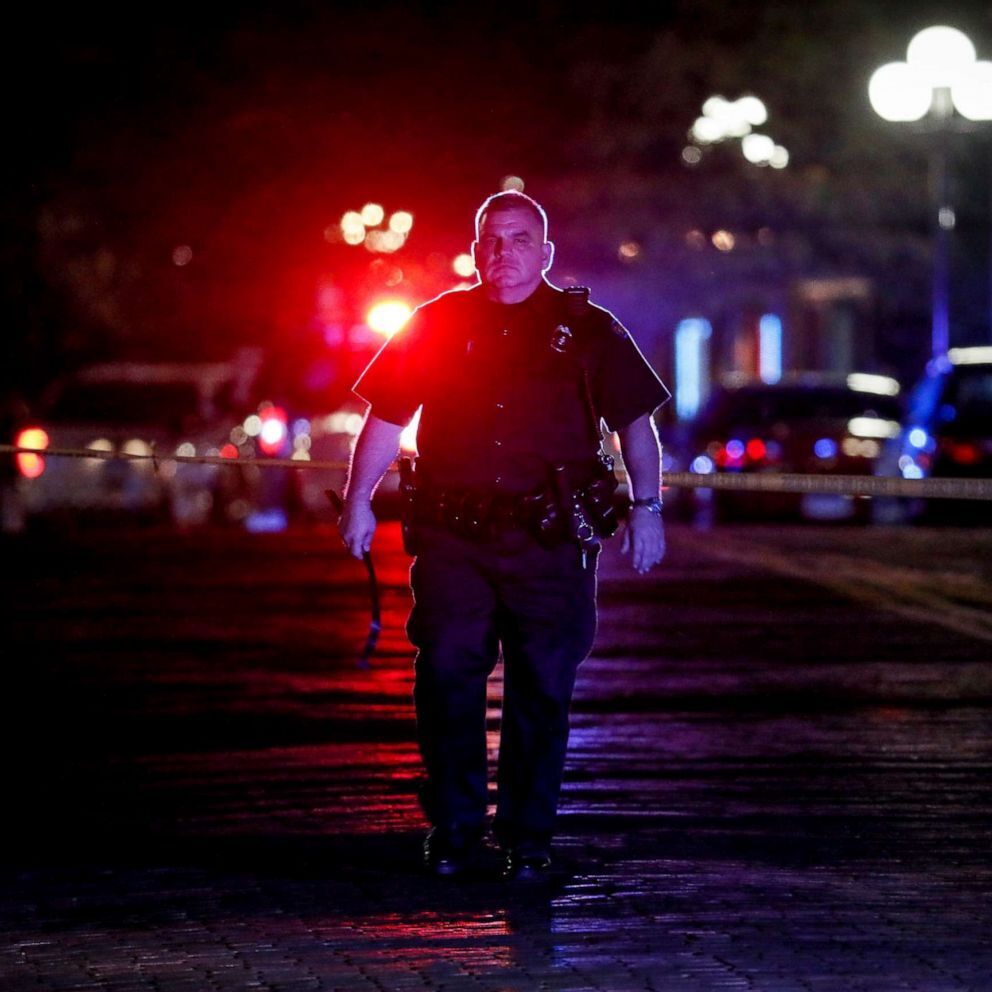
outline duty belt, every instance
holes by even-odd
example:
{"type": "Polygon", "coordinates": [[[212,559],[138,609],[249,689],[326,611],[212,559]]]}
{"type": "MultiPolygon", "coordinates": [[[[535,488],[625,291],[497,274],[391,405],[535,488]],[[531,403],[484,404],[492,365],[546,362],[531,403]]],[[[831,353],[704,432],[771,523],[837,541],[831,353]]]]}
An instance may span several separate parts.
{"type": "Polygon", "coordinates": [[[536,514],[535,504],[540,501],[540,497],[515,495],[476,489],[417,487],[413,502],[415,524],[426,524],[444,527],[459,535],[480,540],[494,538],[507,529],[529,529],[536,514]]]}
{"type": "Polygon", "coordinates": [[[604,456],[598,463],[596,476],[584,487],[573,490],[568,486],[564,466],[556,468],[548,486],[529,494],[518,495],[474,488],[443,488],[414,483],[410,465],[401,466],[401,488],[404,498],[404,536],[415,546],[417,527],[425,524],[443,527],[459,536],[474,540],[492,540],[509,529],[527,530],[542,544],[550,547],[565,541],[573,541],[584,547],[596,544],[599,538],[611,536],[617,525],[617,515],[613,500],[616,484],[612,460],[604,456]]]}

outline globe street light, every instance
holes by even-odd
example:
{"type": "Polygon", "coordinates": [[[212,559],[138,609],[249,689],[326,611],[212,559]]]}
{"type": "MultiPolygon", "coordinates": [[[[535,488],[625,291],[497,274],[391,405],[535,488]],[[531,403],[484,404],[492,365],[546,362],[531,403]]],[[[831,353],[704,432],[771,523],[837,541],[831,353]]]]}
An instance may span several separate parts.
{"type": "Polygon", "coordinates": [[[693,143],[683,150],[683,160],[688,165],[697,165],[702,157],[700,146],[714,145],[729,139],[740,139],[742,152],[747,160],[753,164],[781,169],[787,166],[789,159],[788,151],[766,135],[754,132],[752,128],[764,125],[768,118],[767,110],[763,102],[755,96],[747,95],[731,101],[721,96],[711,96],[703,105],[702,114],[694,123],[689,133],[693,143]]]}
{"type": "Polygon", "coordinates": [[[868,92],[872,107],[883,119],[895,122],[925,121],[925,129],[934,135],[930,159],[933,231],[932,352],[938,358],[946,355],[949,344],[950,233],[956,221],[949,194],[948,139],[951,132],[970,130],[969,122],[992,120],[992,62],[977,60],[974,45],[964,33],[952,27],[934,26],[919,32],[909,43],[906,61],[887,64],[876,70],[869,81],[868,92]]]}

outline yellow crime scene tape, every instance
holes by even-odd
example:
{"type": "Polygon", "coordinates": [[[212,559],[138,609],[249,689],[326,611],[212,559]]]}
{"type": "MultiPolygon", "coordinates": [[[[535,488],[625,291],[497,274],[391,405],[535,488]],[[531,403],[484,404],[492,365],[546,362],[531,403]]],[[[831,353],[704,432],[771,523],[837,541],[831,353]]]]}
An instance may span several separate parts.
{"type": "MultiPolygon", "coordinates": [[[[726,490],[775,493],[826,494],[934,499],[992,500],[992,478],[928,478],[920,479],[859,475],[832,475],[785,473],[712,473],[666,472],[664,478],[664,487],[726,490]]],[[[0,453],[126,461],[150,461],[157,466],[164,463],[217,465],[229,468],[288,468],[296,470],[342,470],[348,468],[348,462],[282,458],[231,459],[219,456],[198,456],[164,455],[63,448],[30,448],[0,443],[0,453]]],[[[617,473],[625,482],[625,474],[621,471],[617,473]]]]}

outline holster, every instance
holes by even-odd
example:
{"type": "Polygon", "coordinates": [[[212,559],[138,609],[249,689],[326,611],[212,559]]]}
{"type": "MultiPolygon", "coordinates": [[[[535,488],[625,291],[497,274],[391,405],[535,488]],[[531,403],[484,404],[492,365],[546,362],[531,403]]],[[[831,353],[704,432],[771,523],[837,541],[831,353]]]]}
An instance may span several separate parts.
{"type": "Polygon", "coordinates": [[[553,547],[565,541],[573,542],[584,548],[598,544],[599,539],[610,537],[617,530],[619,519],[615,498],[618,487],[613,458],[600,452],[591,480],[581,487],[575,489],[570,485],[565,466],[557,466],[551,474],[550,485],[539,492],[522,498],[522,519],[535,538],[545,547],[553,547]]]}
{"type": "Polygon", "coordinates": [[[615,498],[619,483],[614,471],[614,457],[601,452],[597,460],[596,470],[593,479],[580,492],[582,504],[598,537],[606,539],[615,533],[619,524],[619,516],[615,498]]]}

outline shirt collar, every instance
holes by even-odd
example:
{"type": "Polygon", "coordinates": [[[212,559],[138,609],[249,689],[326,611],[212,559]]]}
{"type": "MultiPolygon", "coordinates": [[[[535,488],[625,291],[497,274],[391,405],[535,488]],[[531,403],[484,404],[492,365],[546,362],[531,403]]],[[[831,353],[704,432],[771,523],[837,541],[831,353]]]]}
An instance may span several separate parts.
{"type": "Polygon", "coordinates": [[[481,283],[474,289],[489,305],[499,312],[506,312],[506,308],[513,309],[517,308],[547,312],[553,311],[557,305],[561,291],[543,279],[529,297],[517,303],[505,304],[490,300],[485,296],[483,287],[481,283]]]}

